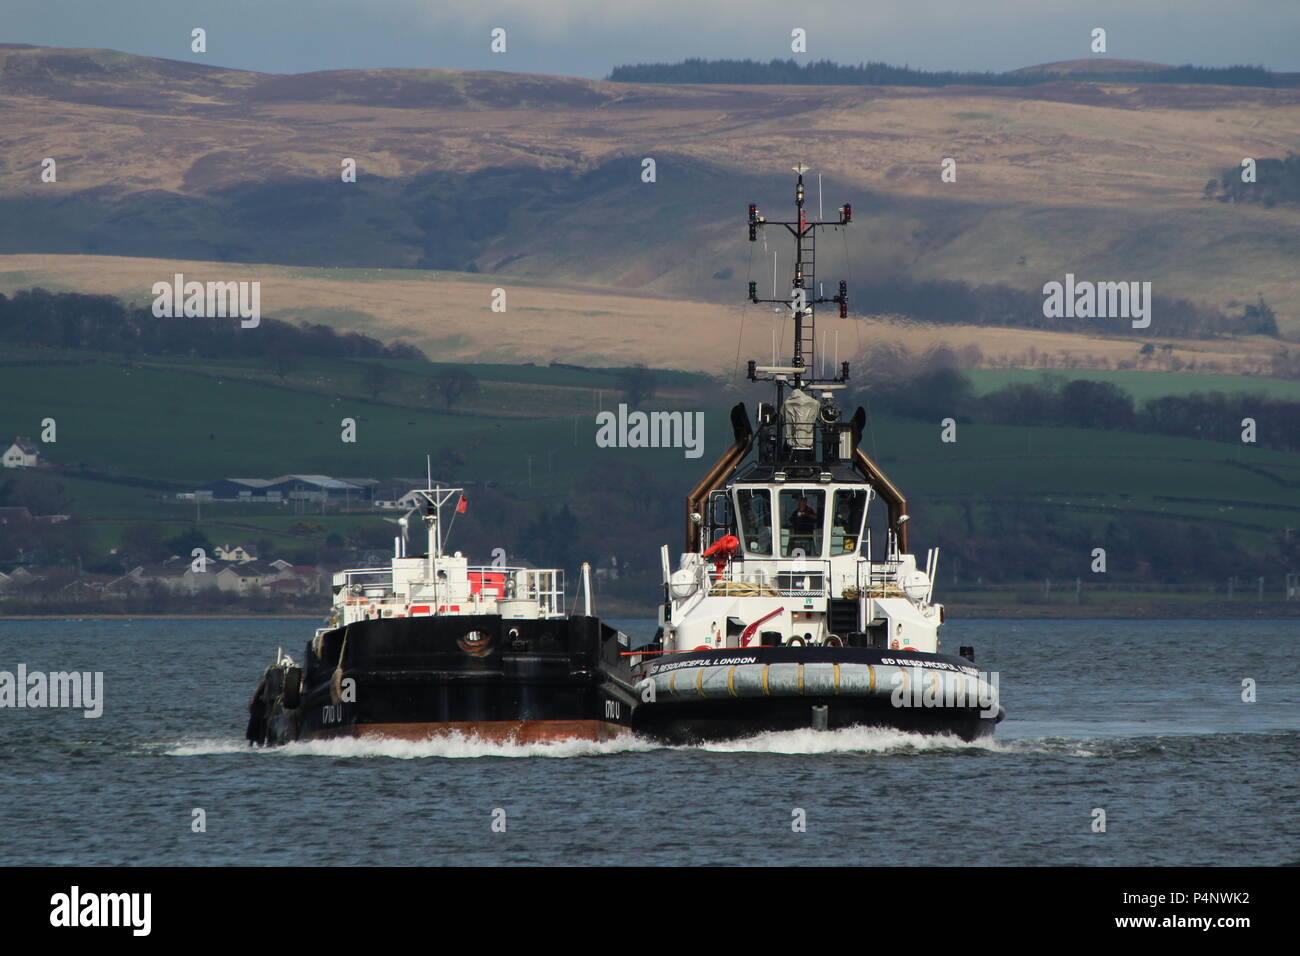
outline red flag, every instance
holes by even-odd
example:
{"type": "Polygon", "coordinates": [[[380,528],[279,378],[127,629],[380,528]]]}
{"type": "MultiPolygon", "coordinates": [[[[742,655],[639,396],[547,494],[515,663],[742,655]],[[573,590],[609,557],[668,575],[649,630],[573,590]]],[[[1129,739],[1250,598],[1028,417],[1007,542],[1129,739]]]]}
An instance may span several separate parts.
{"type": "Polygon", "coordinates": [[[467,496],[462,495],[456,507],[456,511],[459,515],[467,512],[467,496]]]}

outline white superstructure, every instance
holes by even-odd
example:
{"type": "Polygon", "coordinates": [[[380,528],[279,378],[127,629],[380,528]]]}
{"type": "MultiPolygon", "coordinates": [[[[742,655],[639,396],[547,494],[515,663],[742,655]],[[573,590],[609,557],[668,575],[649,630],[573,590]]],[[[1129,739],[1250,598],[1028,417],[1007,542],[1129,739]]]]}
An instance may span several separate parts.
{"type": "MultiPolygon", "coordinates": [[[[681,554],[677,569],[666,574],[667,603],[660,613],[665,651],[762,645],[844,645],[853,631],[869,636],[874,646],[936,652],[943,607],[931,601],[937,549],[928,552],[925,568],[918,568],[915,555],[899,552],[894,534],[886,542],[874,543],[867,522],[876,493],[866,483],[739,481],[709,495],[709,516],[700,515],[700,550],[681,554]]],[[[662,556],[667,573],[668,550],[665,545],[662,556]]]]}
{"type": "Polygon", "coordinates": [[[539,569],[498,565],[470,565],[461,552],[443,553],[446,531],[441,520],[445,508],[453,512],[463,498],[462,488],[438,487],[412,491],[418,505],[397,522],[403,532],[394,539],[394,556],[389,567],[344,570],[333,575],[332,627],[373,619],[447,615],[497,614],[507,619],[564,618],[564,571],[557,569],[539,569]],[[418,512],[425,525],[427,544],[425,555],[409,556],[406,552],[406,531],[411,515],[418,512]]]}

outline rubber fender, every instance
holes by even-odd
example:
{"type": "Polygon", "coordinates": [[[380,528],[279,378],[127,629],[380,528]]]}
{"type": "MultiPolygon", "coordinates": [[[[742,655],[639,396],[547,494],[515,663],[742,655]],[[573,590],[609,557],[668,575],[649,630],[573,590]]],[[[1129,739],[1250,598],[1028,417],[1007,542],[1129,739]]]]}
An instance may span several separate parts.
{"type": "Polygon", "coordinates": [[[286,709],[295,709],[301,705],[302,668],[294,666],[286,669],[284,679],[283,702],[286,709]]]}

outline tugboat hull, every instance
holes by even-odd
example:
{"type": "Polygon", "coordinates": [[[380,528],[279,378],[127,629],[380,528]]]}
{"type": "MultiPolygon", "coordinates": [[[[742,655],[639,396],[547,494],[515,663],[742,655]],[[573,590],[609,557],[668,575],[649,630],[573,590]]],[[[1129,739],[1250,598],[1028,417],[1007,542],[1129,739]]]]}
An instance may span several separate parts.
{"type": "Polygon", "coordinates": [[[965,659],[946,655],[867,648],[809,648],[760,647],[671,654],[639,668],[642,702],[634,713],[633,724],[638,733],[669,743],[682,744],[740,738],[767,732],[814,728],[832,730],[855,726],[875,726],[928,734],[950,734],[969,741],[992,735],[1003,713],[998,704],[996,681],[990,683],[965,659]]]}

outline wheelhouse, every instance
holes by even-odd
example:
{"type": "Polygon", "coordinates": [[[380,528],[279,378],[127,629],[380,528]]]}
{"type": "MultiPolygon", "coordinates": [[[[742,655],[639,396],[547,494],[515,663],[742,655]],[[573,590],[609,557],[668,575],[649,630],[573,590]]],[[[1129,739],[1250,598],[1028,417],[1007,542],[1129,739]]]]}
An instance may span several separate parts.
{"type": "Polygon", "coordinates": [[[714,504],[707,536],[710,543],[730,534],[738,537],[743,559],[825,559],[850,556],[870,559],[870,532],[867,522],[869,506],[875,494],[869,485],[783,483],[779,484],[738,484],[714,493],[714,504]]]}

